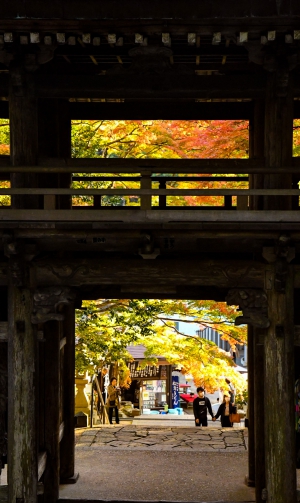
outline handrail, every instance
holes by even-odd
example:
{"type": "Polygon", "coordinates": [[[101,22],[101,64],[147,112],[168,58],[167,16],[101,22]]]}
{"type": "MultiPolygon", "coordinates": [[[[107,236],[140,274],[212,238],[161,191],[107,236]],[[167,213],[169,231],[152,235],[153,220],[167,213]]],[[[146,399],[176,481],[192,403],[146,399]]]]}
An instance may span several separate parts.
{"type": "Polygon", "coordinates": [[[46,451],[44,452],[39,453],[38,458],[38,481],[40,480],[46,468],[47,458],[47,453],[46,451]]]}

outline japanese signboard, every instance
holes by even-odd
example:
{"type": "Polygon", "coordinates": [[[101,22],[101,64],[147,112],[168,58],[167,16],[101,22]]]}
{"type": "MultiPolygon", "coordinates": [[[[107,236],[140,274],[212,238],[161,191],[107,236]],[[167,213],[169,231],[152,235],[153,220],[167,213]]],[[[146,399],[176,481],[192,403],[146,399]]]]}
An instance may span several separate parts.
{"type": "Polygon", "coordinates": [[[130,371],[130,375],[131,379],[147,379],[158,380],[167,378],[167,366],[165,365],[158,366],[152,365],[148,365],[142,368],[140,362],[136,361],[134,362],[130,362],[127,364],[130,371]]]}
{"type": "Polygon", "coordinates": [[[179,399],[179,377],[177,376],[172,376],[172,407],[173,409],[178,407],[180,406],[179,399]]]}

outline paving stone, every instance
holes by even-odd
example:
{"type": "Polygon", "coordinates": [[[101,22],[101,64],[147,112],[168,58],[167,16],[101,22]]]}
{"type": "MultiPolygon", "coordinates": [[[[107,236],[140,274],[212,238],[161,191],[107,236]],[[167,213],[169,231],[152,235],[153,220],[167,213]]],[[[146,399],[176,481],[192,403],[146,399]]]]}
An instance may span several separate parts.
{"type": "Polygon", "coordinates": [[[238,438],[230,437],[225,437],[225,439],[224,439],[226,444],[229,443],[233,444],[237,444],[242,443],[242,439],[238,438]]]}
{"type": "Polygon", "coordinates": [[[81,435],[82,436],[95,436],[97,433],[98,432],[93,429],[89,429],[84,431],[83,431],[81,435]]]}
{"type": "Polygon", "coordinates": [[[83,443],[89,443],[91,444],[92,442],[94,437],[90,436],[82,436],[78,439],[78,443],[82,444],[83,443]]]}
{"type": "Polygon", "coordinates": [[[172,431],[168,430],[149,430],[148,433],[148,435],[165,435],[172,436],[175,434],[172,431]]]}

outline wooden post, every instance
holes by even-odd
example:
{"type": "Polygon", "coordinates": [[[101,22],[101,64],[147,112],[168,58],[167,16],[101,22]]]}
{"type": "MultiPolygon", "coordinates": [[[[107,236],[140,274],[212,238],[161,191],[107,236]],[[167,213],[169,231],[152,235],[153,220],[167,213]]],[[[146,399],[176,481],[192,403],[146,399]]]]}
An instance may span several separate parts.
{"type": "MultiPolygon", "coordinates": [[[[265,108],[265,157],[266,165],[271,168],[277,168],[290,165],[292,161],[293,133],[293,109],[292,76],[287,72],[278,70],[268,74],[265,108]]],[[[292,188],[292,174],[279,175],[276,174],[264,175],[264,188],[292,188]]],[[[278,197],[266,196],[264,199],[264,209],[271,210],[292,210],[292,197],[284,196],[278,197]]]]}
{"type": "Polygon", "coordinates": [[[255,484],[255,438],[254,415],[254,353],[254,336],[253,338],[254,328],[250,325],[248,325],[248,338],[247,342],[248,354],[248,362],[247,366],[248,370],[248,475],[246,478],[246,482],[248,486],[253,487],[255,484]]]}
{"type": "Polygon", "coordinates": [[[265,380],[265,406],[264,410],[265,426],[265,451],[267,499],[268,503],[296,503],[295,431],[294,424],[294,363],[293,359],[294,349],[294,299],[293,266],[287,265],[287,273],[284,291],[275,290],[275,265],[270,265],[268,273],[268,289],[266,290],[268,298],[268,310],[270,322],[270,327],[266,330],[264,364],[265,380]]]}
{"type": "Polygon", "coordinates": [[[63,385],[64,389],[63,398],[63,408],[64,434],[60,446],[60,475],[61,483],[75,482],[79,476],[74,477],[75,455],[75,434],[74,425],[75,403],[75,308],[73,303],[65,307],[63,326],[63,334],[66,339],[66,344],[63,349],[63,385]]]}
{"type": "Polygon", "coordinates": [[[45,449],[47,453],[47,460],[46,469],[44,475],[44,503],[52,503],[56,502],[59,496],[60,460],[59,434],[60,424],[60,336],[61,332],[60,327],[61,322],[55,321],[49,321],[44,324],[45,352],[45,449]]]}
{"type": "Polygon", "coordinates": [[[8,464],[8,484],[9,488],[8,503],[20,502],[25,503],[33,503],[37,501],[37,443],[36,420],[36,386],[35,377],[37,361],[37,329],[31,324],[32,302],[32,296],[29,288],[17,287],[10,283],[9,287],[8,334],[8,464]]]}
{"type": "Polygon", "coordinates": [[[263,503],[262,494],[263,489],[266,487],[265,472],[265,439],[264,426],[265,422],[264,411],[264,405],[265,401],[264,392],[264,346],[259,338],[265,336],[265,330],[254,328],[254,336],[253,340],[254,354],[253,358],[254,362],[254,426],[255,448],[255,487],[256,503],[263,503]]]}
{"type": "MultiPolygon", "coordinates": [[[[264,100],[255,100],[253,104],[253,116],[250,121],[249,128],[249,158],[264,158],[264,138],[265,108],[265,104],[264,100]]],[[[263,188],[263,175],[259,174],[249,175],[249,188],[263,188]]],[[[263,196],[251,196],[249,205],[251,210],[259,210],[263,209],[263,196]]]]}
{"type": "MultiPolygon", "coordinates": [[[[160,195],[159,198],[159,208],[163,209],[166,208],[167,204],[167,196],[165,195],[160,195]]],[[[167,182],[165,180],[161,179],[159,182],[159,189],[166,189],[167,182]]]]}
{"type": "MultiPolygon", "coordinates": [[[[152,187],[151,172],[144,172],[142,176],[141,175],[141,180],[140,185],[141,189],[151,189],[152,187]]],[[[141,198],[140,206],[141,210],[151,210],[152,202],[152,196],[150,195],[142,195],[141,198]]]]}
{"type": "MultiPolygon", "coordinates": [[[[32,76],[20,67],[18,68],[13,68],[10,72],[9,105],[11,162],[13,166],[35,165],[37,161],[38,147],[38,129],[37,100],[34,94],[32,76]]],[[[33,188],[38,187],[38,175],[31,173],[15,173],[11,175],[11,186],[14,188],[33,188]]],[[[12,196],[12,207],[16,209],[39,209],[39,196],[12,196]]]]}
{"type": "MultiPolygon", "coordinates": [[[[71,157],[71,122],[69,114],[69,103],[67,100],[49,99],[39,100],[38,119],[39,126],[38,143],[39,156],[44,157],[52,157],[50,158],[61,157],[67,159],[71,157]]],[[[71,188],[72,175],[67,173],[60,174],[55,174],[39,175],[39,186],[46,188],[71,188]]],[[[72,205],[71,196],[44,196],[44,209],[70,209],[72,205]]]]}

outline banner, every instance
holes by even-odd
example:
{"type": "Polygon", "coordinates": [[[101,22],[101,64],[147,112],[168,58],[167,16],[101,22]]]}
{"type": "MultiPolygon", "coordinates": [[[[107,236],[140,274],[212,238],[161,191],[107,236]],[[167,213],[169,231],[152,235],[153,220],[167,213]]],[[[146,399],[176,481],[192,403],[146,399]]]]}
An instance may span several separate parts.
{"type": "Polygon", "coordinates": [[[172,408],[174,409],[180,407],[179,396],[179,377],[177,376],[172,376],[172,408]]]}

